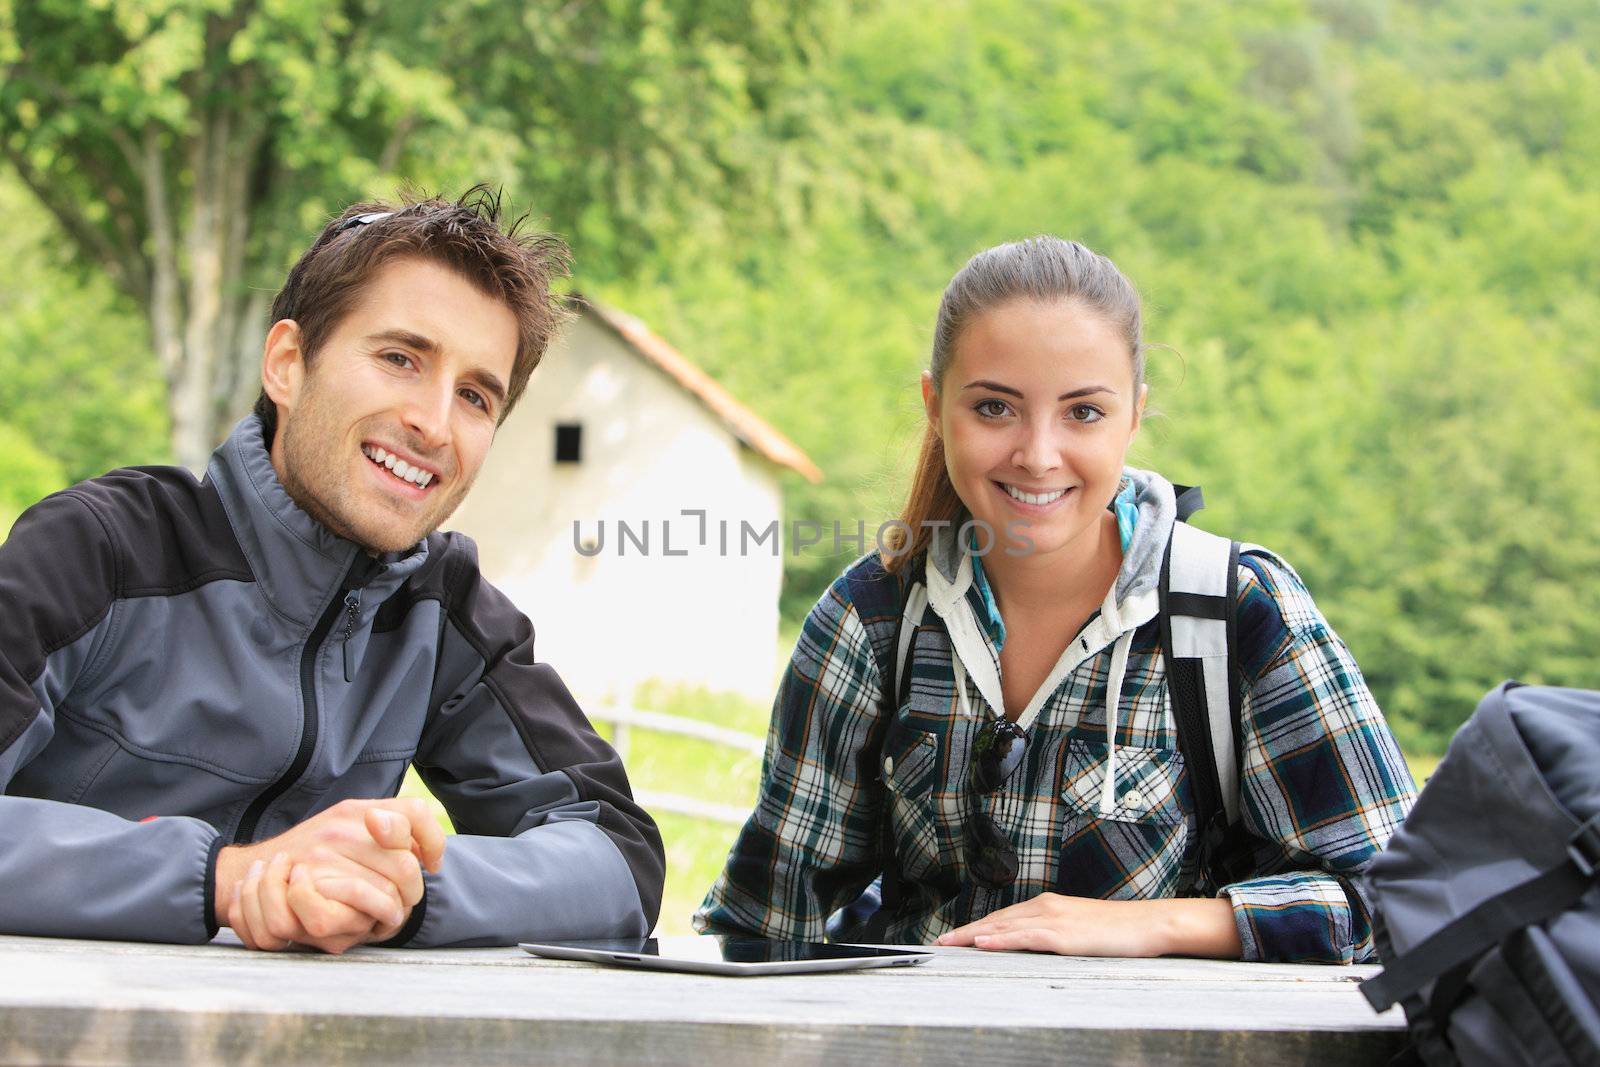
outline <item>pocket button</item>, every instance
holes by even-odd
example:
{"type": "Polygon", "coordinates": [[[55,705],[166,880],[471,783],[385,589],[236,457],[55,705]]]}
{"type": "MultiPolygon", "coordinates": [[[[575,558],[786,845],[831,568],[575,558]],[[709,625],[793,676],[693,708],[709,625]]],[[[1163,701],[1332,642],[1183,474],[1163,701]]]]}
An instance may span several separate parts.
{"type": "Polygon", "coordinates": [[[1142,794],[1137,790],[1131,790],[1123,796],[1123,806],[1131,810],[1137,810],[1142,809],[1145,805],[1145,800],[1142,794]]]}
{"type": "Polygon", "coordinates": [[[885,756],[883,763],[884,773],[887,775],[892,775],[894,770],[894,760],[892,756],[885,756]]]}

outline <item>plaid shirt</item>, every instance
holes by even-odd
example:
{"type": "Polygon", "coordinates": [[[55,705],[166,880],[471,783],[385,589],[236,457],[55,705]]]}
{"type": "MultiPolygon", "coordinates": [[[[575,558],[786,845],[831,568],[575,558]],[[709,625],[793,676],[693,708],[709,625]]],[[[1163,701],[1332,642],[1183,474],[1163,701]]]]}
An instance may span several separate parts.
{"type": "MultiPolygon", "coordinates": [[[[882,872],[890,839],[902,897],[881,941],[914,944],[1044,891],[1104,899],[1166,898],[1193,893],[1197,879],[1193,806],[1166,687],[1152,588],[1119,621],[1134,630],[1122,683],[1115,737],[1114,809],[1101,811],[1107,764],[1106,690],[1116,632],[1101,615],[1089,620],[1019,721],[1030,737],[1023,764],[984,804],[1019,855],[1018,879],[1003,890],[987,890],[965,874],[966,824],[975,801],[966,785],[970,745],[982,719],[963,716],[955,693],[951,646],[986,642],[997,681],[999,658],[968,560],[941,621],[927,614],[910,641],[907,699],[896,715],[885,715],[871,637],[851,598],[845,576],[834,583],[808,616],[776,700],[756,807],[695,918],[697,929],[820,941],[830,913],[851,902],[882,872]]],[[[1359,875],[1407,813],[1416,791],[1401,753],[1348,650],[1322,617],[1296,573],[1278,558],[1252,547],[1239,567],[1239,656],[1243,673],[1241,807],[1251,877],[1226,885],[1246,960],[1352,962],[1372,955],[1370,916],[1359,875]]],[[[984,696],[966,683],[973,716],[991,716],[984,696]]],[[[882,572],[870,555],[848,573],[882,572]]],[[[968,675],[980,653],[962,652],[968,675]]]]}

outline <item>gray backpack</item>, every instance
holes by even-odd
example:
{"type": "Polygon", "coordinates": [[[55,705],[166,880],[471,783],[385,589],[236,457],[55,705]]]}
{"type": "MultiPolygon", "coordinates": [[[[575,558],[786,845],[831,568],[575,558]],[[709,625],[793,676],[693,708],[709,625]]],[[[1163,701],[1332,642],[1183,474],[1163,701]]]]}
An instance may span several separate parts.
{"type": "Polygon", "coordinates": [[[1429,1065],[1600,1065],[1600,706],[1600,692],[1539,687],[1507,682],[1489,694],[1456,736],[1410,815],[1369,869],[1368,882],[1376,902],[1375,939],[1386,970],[1360,987],[1375,1010],[1403,1005],[1413,1041],[1411,1058],[1429,1065]]]}

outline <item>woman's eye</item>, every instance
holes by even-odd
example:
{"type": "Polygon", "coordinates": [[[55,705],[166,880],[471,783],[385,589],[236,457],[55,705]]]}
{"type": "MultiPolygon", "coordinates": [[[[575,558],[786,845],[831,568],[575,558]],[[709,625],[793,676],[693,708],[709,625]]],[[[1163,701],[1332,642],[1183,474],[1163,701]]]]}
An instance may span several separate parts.
{"type": "Polygon", "coordinates": [[[1104,414],[1097,408],[1091,405],[1082,404],[1073,406],[1070,410],[1070,415],[1073,421],[1088,423],[1098,421],[1104,414]]]}
{"type": "Polygon", "coordinates": [[[976,404],[974,409],[982,418],[998,418],[1004,416],[1007,412],[1007,405],[1003,402],[992,398],[983,400],[976,404]]]}

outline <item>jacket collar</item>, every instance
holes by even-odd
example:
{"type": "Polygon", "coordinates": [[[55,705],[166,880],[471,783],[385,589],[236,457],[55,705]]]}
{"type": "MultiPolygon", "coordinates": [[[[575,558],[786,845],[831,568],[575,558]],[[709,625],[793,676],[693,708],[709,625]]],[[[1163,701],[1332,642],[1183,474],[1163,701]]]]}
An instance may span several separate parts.
{"type": "MultiPolygon", "coordinates": [[[[1079,665],[1156,616],[1158,609],[1158,585],[1162,556],[1176,518],[1176,496],[1170,483],[1154,472],[1125,467],[1124,475],[1134,483],[1138,521],[1117,577],[1095,617],[1063,653],[1017,723],[1027,730],[1062,679],[1079,665]]],[[[972,560],[958,533],[967,516],[964,512],[951,526],[934,529],[924,568],[930,606],[946,625],[953,651],[983,698],[997,712],[1004,707],[1000,682],[999,661],[983,602],[974,585],[972,560]]]]}
{"type": "MultiPolygon", "coordinates": [[[[264,596],[278,613],[310,626],[340,592],[361,547],[333,533],[299,507],[281,483],[271,463],[260,420],[252,413],[239,422],[211,457],[206,479],[216,486],[235,535],[264,596]]],[[[379,606],[425,563],[429,551],[425,539],[407,552],[383,554],[376,574],[363,586],[361,620],[364,626],[379,606]]]]}

